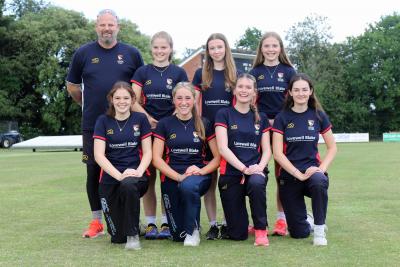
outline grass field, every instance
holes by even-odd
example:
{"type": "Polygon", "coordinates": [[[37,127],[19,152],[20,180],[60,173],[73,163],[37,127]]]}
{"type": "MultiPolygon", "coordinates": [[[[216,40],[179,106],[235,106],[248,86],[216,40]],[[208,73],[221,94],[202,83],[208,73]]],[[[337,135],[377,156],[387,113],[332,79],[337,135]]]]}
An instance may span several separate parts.
{"type": "MultiPolygon", "coordinates": [[[[91,240],[81,238],[81,233],[88,223],[90,216],[85,189],[84,165],[80,163],[81,152],[41,152],[0,150],[0,266],[178,266],[400,266],[400,143],[369,143],[367,144],[338,144],[338,156],[330,170],[329,204],[327,223],[329,227],[327,247],[312,247],[312,238],[297,240],[286,237],[270,237],[270,246],[266,248],[253,246],[253,238],[240,242],[222,240],[208,241],[203,238],[199,248],[185,247],[181,244],[166,240],[162,241],[142,241],[142,251],[125,251],[122,245],[112,245],[107,236],[91,240]]],[[[275,180],[270,177],[268,188],[268,215],[270,226],[275,220],[275,180]]],[[[202,213],[202,229],[208,229],[206,215],[203,208],[202,213]]]]}

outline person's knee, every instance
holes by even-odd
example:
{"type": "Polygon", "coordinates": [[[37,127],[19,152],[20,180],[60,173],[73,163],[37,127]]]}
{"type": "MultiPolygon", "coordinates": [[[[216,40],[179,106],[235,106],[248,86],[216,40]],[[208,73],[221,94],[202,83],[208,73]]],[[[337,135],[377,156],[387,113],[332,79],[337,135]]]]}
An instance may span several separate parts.
{"type": "Polygon", "coordinates": [[[289,230],[288,228],[291,237],[297,239],[305,238],[309,237],[310,233],[310,227],[308,226],[303,226],[305,227],[299,226],[295,226],[297,227],[289,227],[289,230]]]}
{"type": "Polygon", "coordinates": [[[121,181],[120,184],[120,190],[124,192],[135,192],[135,194],[138,190],[138,186],[137,188],[138,182],[137,178],[133,177],[127,177],[121,181]]]}

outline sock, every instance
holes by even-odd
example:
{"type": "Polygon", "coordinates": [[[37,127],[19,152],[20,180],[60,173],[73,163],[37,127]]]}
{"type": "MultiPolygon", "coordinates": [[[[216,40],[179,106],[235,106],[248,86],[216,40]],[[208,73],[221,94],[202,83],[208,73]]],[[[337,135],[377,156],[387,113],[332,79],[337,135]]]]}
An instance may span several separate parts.
{"type": "Polygon", "coordinates": [[[277,220],[280,219],[282,219],[286,221],[285,213],[281,211],[278,211],[277,214],[277,220]]]}
{"type": "Polygon", "coordinates": [[[92,211],[92,216],[93,220],[100,220],[98,221],[102,222],[102,210],[95,210],[97,211],[92,211]]]}
{"type": "Polygon", "coordinates": [[[161,224],[168,224],[167,216],[164,214],[162,214],[161,219],[161,224]]]}
{"type": "Polygon", "coordinates": [[[314,236],[325,236],[325,225],[314,225],[314,236]]]}
{"type": "Polygon", "coordinates": [[[147,225],[152,224],[154,224],[155,226],[156,222],[156,216],[146,216],[146,219],[147,225]]]}
{"type": "Polygon", "coordinates": [[[210,226],[216,226],[217,224],[216,220],[212,220],[209,222],[210,226]]]}

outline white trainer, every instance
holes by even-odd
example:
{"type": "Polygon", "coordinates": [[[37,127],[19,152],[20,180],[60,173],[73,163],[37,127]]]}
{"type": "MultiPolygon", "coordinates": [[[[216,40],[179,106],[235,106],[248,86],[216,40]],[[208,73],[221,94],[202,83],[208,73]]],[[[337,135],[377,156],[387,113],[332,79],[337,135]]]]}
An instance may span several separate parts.
{"type": "Polygon", "coordinates": [[[136,236],[127,236],[127,242],[125,246],[125,249],[130,250],[140,250],[141,248],[139,237],[139,235],[134,235],[136,236]]]}
{"type": "Polygon", "coordinates": [[[325,231],[325,225],[315,225],[314,230],[314,234],[313,245],[316,246],[327,246],[327,241],[325,231]]]}
{"type": "Polygon", "coordinates": [[[187,234],[184,241],[184,246],[199,246],[200,242],[200,235],[198,230],[196,228],[191,235],[187,234]]]}

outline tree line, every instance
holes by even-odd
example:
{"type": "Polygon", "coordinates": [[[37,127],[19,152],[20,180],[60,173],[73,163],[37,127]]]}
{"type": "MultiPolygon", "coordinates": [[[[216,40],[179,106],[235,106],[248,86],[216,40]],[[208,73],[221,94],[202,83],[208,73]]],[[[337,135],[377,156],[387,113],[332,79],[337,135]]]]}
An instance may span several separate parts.
{"type": "MultiPolygon", "coordinates": [[[[383,17],[377,22],[371,23],[362,35],[355,37],[348,37],[343,43],[333,43],[327,18],[312,14],[288,29],[285,36],[286,50],[297,71],[306,73],[314,79],[317,93],[334,126],[334,132],[369,132],[373,139],[381,136],[382,132],[400,131],[400,14],[395,13],[383,17]]],[[[74,103],[65,90],[65,78],[73,52],[81,45],[95,39],[94,22],[87,19],[80,13],[49,5],[41,0],[15,0],[10,4],[6,4],[4,0],[0,0],[0,120],[9,120],[18,121],[21,131],[27,138],[40,135],[80,134],[81,108],[74,103]]],[[[146,62],[151,60],[149,45],[150,37],[140,32],[137,25],[127,20],[122,20],[119,40],[136,46],[141,52],[146,62]]],[[[244,34],[235,44],[236,48],[255,51],[263,32],[256,28],[248,28],[244,34]]]]}

